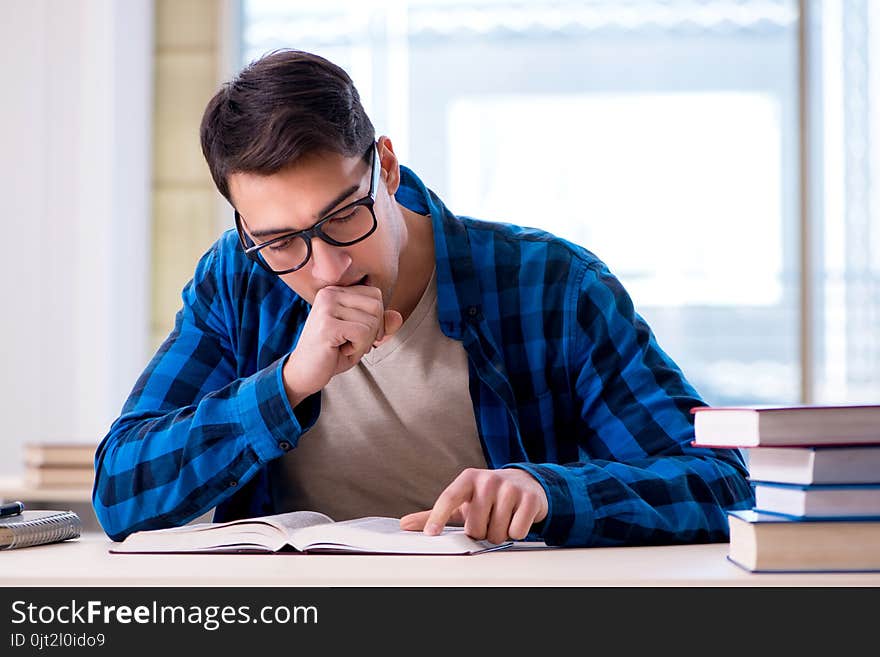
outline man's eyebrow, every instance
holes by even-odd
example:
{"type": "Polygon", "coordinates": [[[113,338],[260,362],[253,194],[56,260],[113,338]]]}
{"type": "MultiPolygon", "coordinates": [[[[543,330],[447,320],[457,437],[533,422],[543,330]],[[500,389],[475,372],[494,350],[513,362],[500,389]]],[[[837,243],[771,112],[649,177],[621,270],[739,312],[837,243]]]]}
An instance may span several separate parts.
{"type": "MultiPolygon", "coordinates": [[[[319,220],[328,214],[338,205],[359,189],[361,185],[353,185],[343,191],[315,215],[315,219],[319,220]]],[[[258,238],[295,232],[298,232],[299,229],[291,228],[281,228],[277,229],[266,229],[255,231],[249,230],[252,237],[258,238]]]]}
{"type": "Polygon", "coordinates": [[[331,212],[339,204],[353,194],[360,188],[360,184],[356,184],[351,186],[342,192],[333,200],[324,207],[314,218],[319,220],[331,212]]]}

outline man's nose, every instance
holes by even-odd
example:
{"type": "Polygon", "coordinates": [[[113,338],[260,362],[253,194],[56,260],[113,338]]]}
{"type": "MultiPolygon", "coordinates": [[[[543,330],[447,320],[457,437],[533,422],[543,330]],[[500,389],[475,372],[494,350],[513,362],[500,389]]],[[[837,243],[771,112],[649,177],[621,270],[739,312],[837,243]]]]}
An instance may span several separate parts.
{"type": "Polygon", "coordinates": [[[319,238],[313,238],[311,243],[312,249],[312,276],[330,285],[336,284],[343,278],[345,273],[352,263],[352,258],[344,248],[332,246],[319,238]]]}

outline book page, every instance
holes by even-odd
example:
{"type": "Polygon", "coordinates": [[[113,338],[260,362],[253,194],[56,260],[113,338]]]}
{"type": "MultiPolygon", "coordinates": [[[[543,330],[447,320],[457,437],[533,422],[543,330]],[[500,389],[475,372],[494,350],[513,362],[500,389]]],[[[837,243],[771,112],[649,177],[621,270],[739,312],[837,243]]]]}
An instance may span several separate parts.
{"type": "Polygon", "coordinates": [[[294,530],[306,527],[333,523],[334,521],[328,516],[319,512],[309,511],[295,511],[262,517],[262,520],[274,525],[285,531],[289,535],[294,530]]]}
{"type": "Polygon", "coordinates": [[[386,517],[367,517],[294,530],[291,542],[297,549],[315,551],[322,550],[408,554],[470,554],[500,547],[488,541],[476,540],[466,535],[462,527],[445,527],[441,535],[429,536],[419,531],[400,530],[399,519],[386,517]]]}
{"type": "MultiPolygon", "coordinates": [[[[279,514],[234,520],[221,523],[208,522],[195,524],[191,524],[165,529],[159,531],[170,533],[186,533],[206,531],[218,531],[233,526],[253,525],[258,526],[268,526],[276,529],[286,534],[291,530],[303,527],[334,522],[330,517],[318,512],[308,511],[294,511],[279,514]]],[[[260,529],[250,528],[256,532],[260,529]]]]}
{"type": "Polygon", "coordinates": [[[289,533],[297,529],[323,524],[332,524],[332,519],[321,513],[306,511],[296,511],[276,515],[242,519],[220,523],[200,523],[171,528],[133,533],[110,551],[117,552],[157,551],[164,552],[255,550],[278,551],[289,542],[289,533]]]}

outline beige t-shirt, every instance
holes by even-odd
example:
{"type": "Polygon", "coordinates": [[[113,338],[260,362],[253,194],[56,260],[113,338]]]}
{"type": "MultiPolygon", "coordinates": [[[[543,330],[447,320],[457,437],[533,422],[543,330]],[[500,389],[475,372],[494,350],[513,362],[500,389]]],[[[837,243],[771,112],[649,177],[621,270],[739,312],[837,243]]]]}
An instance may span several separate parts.
{"type": "Polygon", "coordinates": [[[314,427],[301,436],[297,447],[283,456],[274,493],[280,511],[305,509],[323,512],[336,520],[375,515],[398,517],[411,512],[430,509],[443,489],[466,467],[486,468],[486,463],[477,431],[470,394],[467,357],[461,342],[446,337],[438,327],[436,270],[416,308],[392,339],[367,354],[353,369],[335,376],[322,391],[321,413],[314,427]]]}

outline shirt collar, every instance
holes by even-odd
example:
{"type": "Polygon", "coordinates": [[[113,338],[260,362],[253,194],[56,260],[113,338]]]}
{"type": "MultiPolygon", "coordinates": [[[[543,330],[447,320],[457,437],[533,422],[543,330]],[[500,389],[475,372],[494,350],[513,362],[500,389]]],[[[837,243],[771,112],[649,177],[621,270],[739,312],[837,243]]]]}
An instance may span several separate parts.
{"type": "Polygon", "coordinates": [[[428,189],[410,169],[401,165],[401,182],[394,198],[403,206],[416,213],[431,216],[435,245],[438,319],[442,330],[449,338],[461,339],[464,323],[477,323],[482,319],[481,296],[466,228],[463,222],[450,211],[435,193],[428,189]]]}

